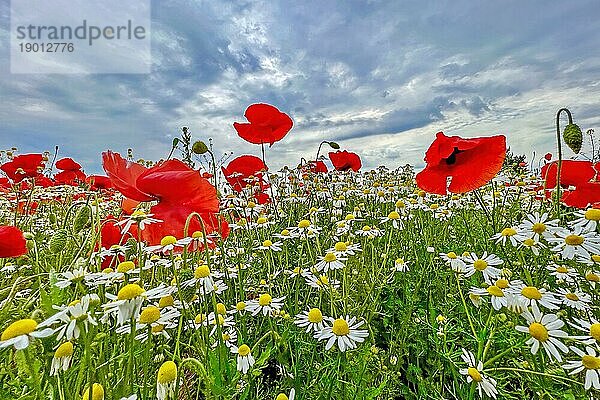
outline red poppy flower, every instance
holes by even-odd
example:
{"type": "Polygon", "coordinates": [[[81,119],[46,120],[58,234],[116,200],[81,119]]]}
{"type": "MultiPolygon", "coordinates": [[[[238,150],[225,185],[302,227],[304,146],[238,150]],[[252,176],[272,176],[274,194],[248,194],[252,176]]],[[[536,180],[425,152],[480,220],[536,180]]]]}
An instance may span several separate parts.
{"type": "Polygon", "coordinates": [[[160,163],[149,169],[137,164],[124,160],[119,154],[108,151],[103,154],[103,166],[115,187],[124,195],[138,201],[147,201],[158,200],[158,204],[151,207],[150,211],[156,217],[164,222],[150,224],[142,232],[142,238],[152,245],[160,243],[162,238],[169,235],[179,238],[183,237],[186,220],[191,213],[198,213],[203,221],[193,218],[190,223],[188,232],[189,236],[195,231],[203,231],[207,233],[218,232],[224,238],[229,234],[229,228],[227,222],[215,215],[219,210],[219,203],[215,187],[198,173],[179,160],[170,160],[160,163]]]}
{"type": "Polygon", "coordinates": [[[286,114],[281,112],[275,107],[268,104],[259,103],[250,105],[246,110],[244,114],[249,123],[234,123],[233,125],[240,137],[249,142],[255,144],[269,143],[271,146],[276,142],[280,140],[291,130],[293,123],[292,119],[286,114]]]}
{"type": "MultiPolygon", "coordinates": [[[[594,165],[588,161],[564,160],[561,163],[560,185],[566,189],[562,192],[561,201],[565,204],[572,207],[583,208],[600,201],[600,183],[596,179],[600,165],[594,165]]],[[[544,165],[541,172],[546,184],[546,189],[551,189],[556,187],[557,169],[557,161],[544,165]]],[[[547,192],[545,196],[549,197],[551,193],[547,192]]]]}
{"type": "Polygon", "coordinates": [[[347,150],[342,151],[338,151],[334,152],[329,152],[329,157],[334,167],[338,171],[346,171],[351,169],[356,172],[361,168],[362,164],[360,157],[356,153],[345,151],[347,150]]]}
{"type": "Polygon", "coordinates": [[[418,187],[430,193],[445,194],[449,191],[453,193],[465,193],[481,187],[491,180],[501,170],[506,154],[506,138],[502,135],[487,137],[464,139],[457,136],[445,136],[442,132],[438,132],[436,138],[425,154],[426,168],[417,174],[416,179],[418,187]],[[447,180],[450,176],[451,182],[447,187],[447,180]]]}
{"type": "Polygon", "coordinates": [[[253,186],[257,182],[262,179],[263,172],[268,170],[268,169],[261,159],[255,156],[249,155],[242,155],[231,161],[226,167],[222,167],[222,171],[227,181],[236,192],[241,192],[245,187],[249,185],[253,186]]]}
{"type": "Polygon", "coordinates": [[[235,191],[239,193],[249,185],[257,191],[253,195],[259,204],[264,204],[270,200],[268,195],[264,191],[270,186],[264,179],[263,175],[268,169],[261,159],[255,156],[249,155],[242,155],[231,161],[226,167],[222,167],[222,171],[227,181],[235,191]]]}
{"type": "Polygon", "coordinates": [[[76,162],[71,158],[66,157],[59,160],[55,163],[56,168],[65,171],[77,171],[82,169],[80,168],[82,168],[80,164],[76,162]]]}
{"type": "Polygon", "coordinates": [[[105,190],[113,187],[110,179],[106,176],[98,175],[91,175],[86,178],[85,182],[89,185],[91,190],[105,190]]]}
{"type": "Polygon", "coordinates": [[[11,189],[12,186],[8,178],[4,178],[0,177],[0,191],[5,191],[11,189]]]}
{"type": "Polygon", "coordinates": [[[327,173],[328,169],[324,162],[319,160],[320,161],[312,161],[308,162],[306,166],[306,170],[313,173],[327,173]]]}
{"type": "Polygon", "coordinates": [[[86,178],[85,174],[79,170],[64,170],[54,175],[54,179],[57,185],[71,185],[76,186],[81,182],[85,182],[86,178]]]}
{"type": "Polygon", "coordinates": [[[0,166],[0,169],[5,172],[10,179],[15,183],[20,182],[24,179],[37,177],[43,169],[43,158],[42,154],[25,154],[23,155],[19,155],[15,157],[10,161],[0,166]]]}
{"type": "Polygon", "coordinates": [[[27,253],[26,240],[22,232],[19,228],[12,226],[0,226],[0,258],[18,257],[27,253]]]}

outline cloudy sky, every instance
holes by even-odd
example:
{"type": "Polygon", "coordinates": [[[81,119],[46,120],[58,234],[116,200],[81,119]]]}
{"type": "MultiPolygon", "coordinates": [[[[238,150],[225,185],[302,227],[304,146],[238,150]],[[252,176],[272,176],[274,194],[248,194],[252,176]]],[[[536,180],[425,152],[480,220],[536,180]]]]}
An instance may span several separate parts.
{"type": "Polygon", "coordinates": [[[301,157],[312,158],[321,139],[336,140],[343,148],[360,154],[366,168],[384,164],[393,168],[408,163],[421,167],[424,152],[438,131],[467,137],[505,134],[513,151],[529,155],[535,150],[539,155],[554,149],[554,117],[560,107],[569,106],[582,129],[599,128],[600,70],[600,24],[600,4],[597,0],[547,1],[396,1],[234,1],[162,0],[152,2],[152,70],[151,74],[25,75],[10,73],[9,54],[10,9],[8,0],[0,0],[0,148],[17,147],[23,152],[38,152],[60,146],[60,155],[76,157],[89,173],[100,171],[100,152],[108,148],[123,152],[131,146],[137,158],[156,159],[167,156],[171,142],[181,126],[190,126],[195,139],[212,139],[217,153],[260,154],[260,149],[238,138],[231,123],[244,121],[243,112],[250,103],[269,102],[290,115],[296,124],[291,133],[266,152],[270,168],[297,164],[301,157]]]}

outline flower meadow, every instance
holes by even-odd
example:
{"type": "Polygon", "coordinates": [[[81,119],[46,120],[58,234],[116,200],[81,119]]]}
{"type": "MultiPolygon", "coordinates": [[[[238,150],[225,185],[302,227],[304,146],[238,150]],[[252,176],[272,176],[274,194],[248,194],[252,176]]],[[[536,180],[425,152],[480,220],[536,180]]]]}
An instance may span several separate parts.
{"type": "Polygon", "coordinates": [[[323,140],[314,159],[277,171],[269,170],[268,159],[278,142],[295,133],[292,118],[269,104],[252,104],[245,112],[246,121],[232,126],[254,154],[220,159],[185,127],[163,161],[135,160],[132,149],[123,155],[108,149],[100,155],[105,175],[87,175],[75,160],[49,153],[20,153],[16,148],[0,152],[0,192],[0,399],[275,399],[589,399],[600,390],[600,314],[598,310],[600,283],[600,190],[598,157],[570,116],[564,132],[557,131],[558,154],[527,160],[510,152],[504,135],[468,138],[437,133],[424,157],[427,166],[416,174],[412,167],[363,169],[360,154],[340,149],[340,144],[323,140]],[[563,159],[563,142],[577,155],[563,159]]]}

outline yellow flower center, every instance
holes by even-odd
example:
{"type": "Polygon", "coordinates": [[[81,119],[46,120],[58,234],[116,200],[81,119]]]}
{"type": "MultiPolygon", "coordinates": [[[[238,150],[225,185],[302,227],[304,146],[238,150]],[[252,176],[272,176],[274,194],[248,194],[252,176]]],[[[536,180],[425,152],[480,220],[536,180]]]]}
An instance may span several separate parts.
{"type": "Polygon", "coordinates": [[[560,273],[566,273],[568,272],[568,268],[564,266],[558,266],[556,269],[557,272],[560,273]]]}
{"type": "Polygon", "coordinates": [[[498,286],[492,285],[487,288],[488,293],[493,296],[498,297],[504,297],[504,293],[503,292],[498,286]]]}
{"type": "Polygon", "coordinates": [[[529,332],[531,336],[541,342],[546,342],[544,341],[548,340],[549,336],[547,329],[540,323],[536,322],[533,322],[529,327],[529,332]]]}
{"type": "Polygon", "coordinates": [[[119,290],[119,291],[117,295],[118,300],[130,300],[139,296],[146,291],[137,284],[128,284],[119,290]]]}
{"type": "Polygon", "coordinates": [[[324,261],[328,263],[330,263],[337,260],[337,257],[332,253],[327,253],[324,258],[324,261]]]}
{"type": "Polygon", "coordinates": [[[250,201],[247,203],[247,207],[251,209],[256,207],[256,204],[254,202],[250,201]]]}
{"type": "Polygon", "coordinates": [[[308,318],[309,322],[314,323],[319,323],[323,321],[323,319],[322,312],[317,308],[311,308],[308,314],[308,318]]]}
{"type": "Polygon", "coordinates": [[[172,295],[168,295],[161,298],[160,297],[159,304],[159,308],[163,308],[174,305],[174,299],[172,295]]]}
{"type": "Polygon", "coordinates": [[[600,358],[585,354],[582,358],[582,363],[585,367],[587,369],[600,369],[600,358]]]}
{"type": "Polygon", "coordinates": [[[401,209],[403,209],[405,207],[405,203],[401,201],[397,201],[396,204],[396,208],[401,209]]]}
{"type": "Polygon", "coordinates": [[[217,303],[216,307],[217,311],[218,314],[225,315],[226,313],[226,306],[222,303],[217,303]]]}
{"type": "Polygon", "coordinates": [[[163,331],[164,329],[164,325],[160,324],[156,325],[151,328],[151,332],[154,333],[159,333],[163,331]]]}
{"type": "Polygon", "coordinates": [[[319,286],[326,285],[328,285],[329,284],[328,277],[324,275],[321,275],[316,282],[319,286]]]}
{"type": "Polygon", "coordinates": [[[592,272],[587,272],[585,276],[586,280],[590,281],[591,282],[598,282],[600,281],[600,277],[596,274],[592,272]]]}
{"type": "Polygon", "coordinates": [[[289,400],[288,396],[283,393],[279,393],[281,394],[278,394],[275,400],[289,400]]]}
{"type": "Polygon", "coordinates": [[[481,271],[485,270],[488,266],[488,264],[485,260],[479,259],[475,261],[473,265],[476,270],[481,271]]]}
{"type": "Polygon", "coordinates": [[[352,214],[348,214],[345,218],[346,221],[354,220],[355,218],[356,217],[352,214]]]}
{"type": "Polygon", "coordinates": [[[574,301],[578,301],[579,299],[579,297],[574,293],[568,293],[564,295],[566,296],[565,297],[570,300],[574,301]]]}
{"type": "Polygon", "coordinates": [[[155,306],[149,306],[142,310],[142,311],[139,318],[140,319],[140,323],[145,324],[150,324],[157,321],[160,317],[161,313],[159,308],[155,306]]]}
{"type": "Polygon", "coordinates": [[[169,235],[162,238],[160,244],[162,246],[172,245],[176,243],[177,239],[173,236],[169,235]]]}
{"type": "Polygon", "coordinates": [[[595,323],[590,326],[590,336],[592,336],[595,340],[600,341],[600,323],[595,323]]]}
{"type": "Polygon", "coordinates": [[[400,218],[399,212],[393,211],[388,214],[388,218],[392,220],[396,220],[400,218]]]}
{"type": "Polygon", "coordinates": [[[482,375],[480,373],[476,368],[470,367],[469,367],[467,371],[469,376],[476,382],[481,382],[483,379],[482,375]]]}
{"type": "Polygon", "coordinates": [[[498,279],[495,284],[498,288],[503,289],[504,289],[508,288],[509,284],[509,281],[501,278],[502,279],[498,279]]]}
{"type": "Polygon", "coordinates": [[[281,231],[281,235],[284,236],[288,236],[290,235],[290,231],[286,229],[285,229],[281,231]]]}
{"type": "Polygon", "coordinates": [[[504,236],[511,236],[516,235],[517,232],[516,231],[514,228],[505,228],[501,231],[501,235],[504,236]]]}
{"type": "Polygon", "coordinates": [[[570,234],[572,235],[568,235],[564,240],[567,245],[576,246],[582,245],[584,241],[584,237],[578,235],[570,234]]]}
{"type": "Polygon", "coordinates": [[[263,224],[267,223],[267,218],[265,217],[259,217],[257,220],[257,224],[263,224]]]}
{"type": "Polygon", "coordinates": [[[458,257],[456,253],[454,252],[450,252],[445,255],[450,259],[457,259],[458,257]]]}
{"type": "Polygon", "coordinates": [[[546,225],[538,222],[538,223],[533,224],[532,229],[532,231],[538,234],[541,234],[546,231],[546,225]]]}
{"type": "Polygon", "coordinates": [[[305,219],[303,220],[301,220],[298,224],[298,228],[308,228],[310,225],[310,221],[305,219]]]}
{"type": "Polygon", "coordinates": [[[204,235],[202,231],[194,231],[192,235],[192,238],[195,239],[199,239],[204,237],[204,235]]]}
{"type": "Polygon", "coordinates": [[[194,321],[196,324],[200,324],[204,322],[206,318],[206,315],[204,314],[199,314],[195,317],[194,321]]]}
{"type": "Polygon", "coordinates": [[[343,319],[339,318],[335,320],[333,324],[332,331],[335,335],[340,336],[345,336],[349,334],[349,328],[348,323],[343,319]]]}
{"type": "Polygon", "coordinates": [[[536,287],[529,286],[522,288],[521,293],[522,295],[529,299],[539,300],[542,298],[542,294],[540,292],[536,287]]]}
{"type": "Polygon", "coordinates": [[[167,384],[173,382],[177,379],[177,368],[176,364],[172,361],[165,361],[159,369],[157,377],[157,382],[161,384],[167,384]]]}
{"type": "Polygon", "coordinates": [[[80,303],[82,301],[78,299],[77,299],[75,300],[74,300],[67,305],[70,307],[72,307],[80,303]]]}
{"type": "Polygon", "coordinates": [[[372,228],[370,226],[366,225],[361,229],[366,232],[371,231],[372,228]]]}
{"type": "Polygon", "coordinates": [[[261,306],[265,306],[270,305],[272,301],[272,296],[267,293],[263,293],[265,294],[260,295],[259,300],[259,305],[261,306]]]}
{"type": "Polygon", "coordinates": [[[600,209],[596,209],[592,208],[587,210],[584,215],[585,219],[595,221],[600,221],[600,209]]]}
{"type": "Polygon", "coordinates": [[[247,345],[243,344],[238,349],[238,354],[243,357],[244,357],[250,354],[251,349],[247,345]]]}
{"type": "Polygon", "coordinates": [[[131,261],[126,261],[119,263],[119,265],[117,267],[117,271],[121,273],[124,273],[131,270],[135,268],[135,264],[131,261]]]}
{"type": "Polygon", "coordinates": [[[74,351],[73,345],[71,342],[67,341],[59,346],[55,352],[54,357],[55,358],[59,358],[68,357],[72,355],[74,351]]]}
{"type": "Polygon", "coordinates": [[[271,240],[265,240],[262,244],[263,247],[271,247],[273,244],[271,240]]]}
{"type": "Polygon", "coordinates": [[[591,256],[592,261],[597,262],[595,263],[600,263],[600,255],[595,254],[591,256]]]}
{"type": "Polygon", "coordinates": [[[347,246],[345,242],[337,242],[334,247],[335,251],[345,251],[347,250],[347,246]]]}
{"type": "MultiPolygon", "coordinates": [[[[98,383],[94,383],[92,386],[92,390],[91,399],[94,400],[103,400],[104,398],[104,390],[102,386],[98,383]]],[[[90,397],[89,388],[87,388],[84,392],[82,396],[82,400],[88,400],[90,397]]]]}
{"type": "Polygon", "coordinates": [[[241,311],[245,309],[246,305],[245,302],[244,302],[241,301],[236,304],[236,309],[237,311],[241,311]]]}
{"type": "Polygon", "coordinates": [[[204,264],[196,268],[194,275],[196,279],[199,279],[208,277],[210,274],[210,270],[208,266],[204,264]]]}
{"type": "Polygon", "coordinates": [[[529,247],[533,246],[535,243],[535,241],[531,238],[527,238],[529,239],[524,240],[523,244],[529,247]]]}
{"type": "Polygon", "coordinates": [[[437,210],[439,207],[439,205],[434,203],[435,204],[431,204],[430,207],[431,210],[437,210]]]}

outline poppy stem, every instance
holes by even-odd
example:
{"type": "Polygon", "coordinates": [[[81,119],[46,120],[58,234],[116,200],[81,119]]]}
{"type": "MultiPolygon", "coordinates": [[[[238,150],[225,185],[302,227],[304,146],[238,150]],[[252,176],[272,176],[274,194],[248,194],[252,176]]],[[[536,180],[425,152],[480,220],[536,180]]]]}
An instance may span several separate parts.
{"type": "Polygon", "coordinates": [[[556,181],[556,198],[555,203],[557,215],[560,220],[560,203],[561,195],[560,193],[561,189],[560,178],[562,162],[562,149],[560,135],[560,116],[563,111],[567,113],[569,124],[573,124],[572,116],[571,112],[566,108],[562,108],[558,110],[556,117],[556,131],[558,154],[557,172],[556,181]]]}

